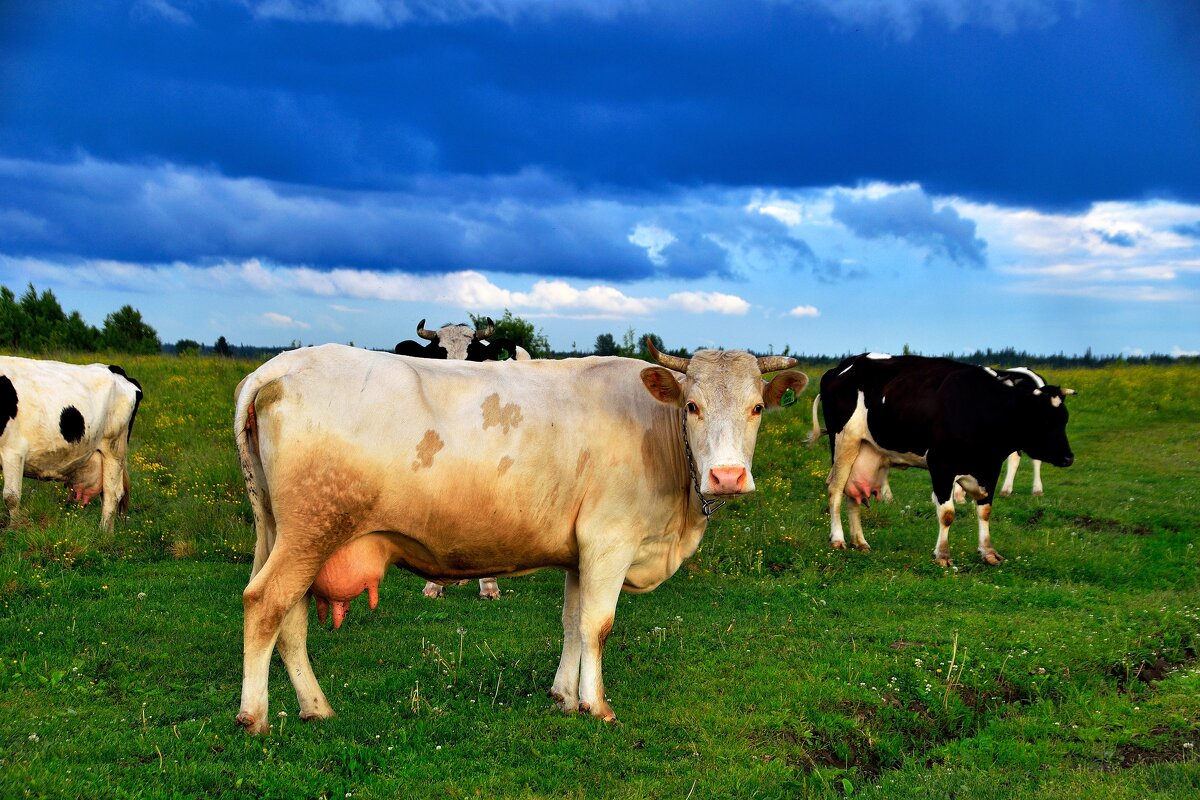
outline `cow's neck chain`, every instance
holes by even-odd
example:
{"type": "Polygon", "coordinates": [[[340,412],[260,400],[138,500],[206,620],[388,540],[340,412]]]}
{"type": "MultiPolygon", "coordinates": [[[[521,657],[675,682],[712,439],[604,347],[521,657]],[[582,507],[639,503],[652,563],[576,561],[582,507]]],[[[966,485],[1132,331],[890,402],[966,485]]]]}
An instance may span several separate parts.
{"type": "Polygon", "coordinates": [[[688,412],[685,407],[683,414],[682,435],[689,472],[693,486],[700,501],[702,512],[707,520],[727,502],[725,500],[705,499],[701,492],[699,479],[686,431],[686,424],[688,412]]]}

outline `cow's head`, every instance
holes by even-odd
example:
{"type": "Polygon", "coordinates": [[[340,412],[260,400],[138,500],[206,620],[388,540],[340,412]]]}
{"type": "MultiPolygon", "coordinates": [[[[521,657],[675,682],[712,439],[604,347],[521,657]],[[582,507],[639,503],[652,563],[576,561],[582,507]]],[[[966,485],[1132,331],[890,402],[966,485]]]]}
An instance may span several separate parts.
{"type": "Polygon", "coordinates": [[[691,448],[702,494],[710,496],[747,494],[756,490],[751,469],[758,428],[763,410],[791,404],[808,383],[807,375],[797,371],[780,372],[769,382],[762,380],[761,374],[792,367],[797,363],[795,359],[779,356],[757,357],[742,351],[699,350],[690,359],[662,354],[647,340],[650,353],[662,367],[649,367],[641,372],[642,381],[651,395],[661,402],[684,408],[687,440],[691,448]]]}
{"type": "Polygon", "coordinates": [[[468,348],[477,340],[486,338],[494,333],[494,323],[488,318],[488,323],[483,329],[477,330],[465,324],[447,325],[435,331],[431,331],[424,328],[424,319],[417,325],[417,334],[423,339],[434,342],[446,351],[446,358],[450,360],[466,360],[468,356],[468,348]]]}
{"type": "Polygon", "coordinates": [[[1061,388],[1053,385],[1044,385],[1024,397],[1025,408],[1023,433],[1025,440],[1020,449],[1032,458],[1061,467],[1070,466],[1073,462],[1073,454],[1067,438],[1066,429],[1069,416],[1064,400],[1068,395],[1075,394],[1074,390],[1061,388]]]}

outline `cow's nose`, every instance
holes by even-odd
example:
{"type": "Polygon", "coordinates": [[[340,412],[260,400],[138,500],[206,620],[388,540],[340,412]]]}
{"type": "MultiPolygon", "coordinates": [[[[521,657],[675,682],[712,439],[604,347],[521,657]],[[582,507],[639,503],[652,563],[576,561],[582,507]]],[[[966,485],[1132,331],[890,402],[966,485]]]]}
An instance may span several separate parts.
{"type": "Polygon", "coordinates": [[[1072,465],[1074,461],[1073,454],[1069,454],[1065,456],[1061,463],[1061,467],[1068,467],[1072,465]]]}
{"type": "Polygon", "coordinates": [[[742,466],[722,466],[710,468],[709,473],[709,480],[712,494],[737,494],[743,492],[747,479],[747,470],[742,466]]]}

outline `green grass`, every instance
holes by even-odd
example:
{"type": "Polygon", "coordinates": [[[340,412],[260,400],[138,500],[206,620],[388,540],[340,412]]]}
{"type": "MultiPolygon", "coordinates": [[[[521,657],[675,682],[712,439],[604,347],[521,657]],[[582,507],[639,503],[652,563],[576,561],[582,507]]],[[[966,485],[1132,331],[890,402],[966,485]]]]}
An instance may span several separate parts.
{"type": "Polygon", "coordinates": [[[311,626],[310,650],[318,676],[339,716],[317,724],[298,721],[296,699],[277,659],[270,680],[274,732],[254,739],[234,727],[241,677],[241,591],[248,577],[253,532],[230,434],[233,388],[253,363],[149,357],[121,361],[147,388],[132,445],[133,510],[110,537],[98,531],[98,508],[70,506],[63,486],[26,481],[23,519],[0,534],[0,797],[164,797],[219,796],[392,798],[400,796],[493,797],[916,797],[1185,798],[1200,794],[1200,570],[1196,508],[1200,476],[1200,368],[1176,366],[1052,372],[1055,381],[1081,390],[1070,402],[1076,466],[1045,470],[1046,497],[1031,498],[1026,464],[1013,497],[997,500],[991,531],[1005,564],[986,568],[975,556],[973,513],[963,511],[950,536],[957,569],[942,570],[929,559],[936,535],[927,474],[915,470],[892,475],[897,502],[863,512],[871,554],[829,551],[824,496],[828,449],[802,447],[812,394],[765,421],[754,465],[760,495],[718,511],[698,555],[653,594],[622,597],[605,661],[605,682],[620,724],[560,714],[546,697],[560,651],[561,574],[502,580],[500,602],[479,602],[472,587],[450,589],[440,602],[422,598],[419,578],[393,571],[374,614],[360,600],[340,632],[311,626]]]}

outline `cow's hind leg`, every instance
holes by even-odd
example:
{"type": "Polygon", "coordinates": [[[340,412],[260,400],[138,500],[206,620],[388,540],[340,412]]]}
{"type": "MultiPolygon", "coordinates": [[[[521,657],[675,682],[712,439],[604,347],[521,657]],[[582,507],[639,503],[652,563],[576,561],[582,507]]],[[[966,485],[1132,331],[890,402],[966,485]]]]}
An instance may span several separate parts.
{"type": "Polygon", "coordinates": [[[422,592],[424,596],[434,599],[442,597],[444,593],[444,587],[437,583],[430,581],[425,584],[422,592]]]}
{"type": "Polygon", "coordinates": [[[10,523],[18,521],[20,517],[20,503],[23,479],[24,457],[21,452],[5,452],[1,460],[4,484],[3,489],[3,497],[5,505],[8,511],[10,523]]]}
{"type": "MultiPolygon", "coordinates": [[[[285,619],[308,590],[320,566],[310,553],[299,553],[285,546],[283,540],[279,540],[261,568],[253,577],[243,593],[244,616],[244,670],[241,702],[237,722],[255,734],[269,733],[268,704],[268,677],[271,655],[281,634],[285,619]]],[[[294,648],[296,641],[294,635],[288,639],[288,646],[294,648]]]]}
{"type": "Polygon", "coordinates": [[[310,597],[306,592],[292,607],[284,617],[280,630],[277,646],[290,679],[295,689],[302,720],[321,719],[333,716],[334,712],[319,685],[312,669],[307,650],[307,637],[310,597]]]}
{"type": "Polygon", "coordinates": [[[1007,496],[1011,495],[1014,489],[1015,476],[1020,462],[1020,455],[1019,451],[1015,451],[1008,456],[1006,463],[1006,470],[1004,482],[999,492],[1000,496],[1007,496]]]}
{"type": "Polygon", "coordinates": [[[105,531],[112,532],[114,518],[125,496],[126,487],[125,480],[125,448],[123,440],[118,448],[109,447],[101,450],[102,500],[101,525],[105,531]]]}
{"type": "Polygon", "coordinates": [[[492,577],[490,578],[481,578],[479,581],[479,598],[492,600],[500,598],[500,592],[496,579],[492,577]]]}
{"type": "Polygon", "coordinates": [[[845,489],[861,447],[861,439],[845,430],[835,435],[834,458],[827,484],[829,499],[830,527],[830,544],[835,549],[846,549],[845,537],[841,517],[841,508],[845,489]]]}
{"type": "Polygon", "coordinates": [[[847,505],[847,514],[849,523],[851,538],[851,542],[854,548],[862,552],[868,552],[872,549],[864,537],[861,518],[862,506],[855,501],[847,505]]]}
{"type": "Polygon", "coordinates": [[[567,570],[564,583],[564,598],[562,615],[563,633],[563,650],[550,693],[562,711],[575,711],[578,707],[578,692],[581,651],[579,632],[579,577],[577,573],[567,570]]]}

